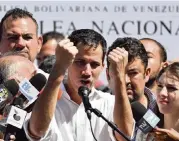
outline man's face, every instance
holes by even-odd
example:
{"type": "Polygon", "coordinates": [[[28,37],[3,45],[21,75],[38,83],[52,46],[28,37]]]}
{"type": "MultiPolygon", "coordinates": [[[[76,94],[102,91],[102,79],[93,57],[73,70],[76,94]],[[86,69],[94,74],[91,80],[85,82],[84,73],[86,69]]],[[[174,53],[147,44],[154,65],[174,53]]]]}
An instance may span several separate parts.
{"type": "MultiPolygon", "coordinates": [[[[141,59],[135,58],[131,63],[130,61],[126,67],[126,86],[127,92],[130,102],[138,100],[144,95],[144,92],[145,82],[148,81],[149,76],[148,75],[148,70],[146,70],[144,69],[144,65],[142,64],[141,59]]],[[[114,85],[114,81],[116,74],[110,74],[112,73],[110,65],[109,66],[109,78],[110,76],[109,83],[109,84],[112,89],[114,85]]]]}
{"type": "Polygon", "coordinates": [[[100,44],[97,48],[89,47],[83,47],[83,45],[79,45],[78,47],[79,51],[75,58],[75,59],[72,65],[69,67],[68,72],[68,86],[72,89],[77,92],[79,87],[83,85],[84,86],[88,86],[86,87],[90,88],[93,86],[94,86],[95,81],[98,79],[99,75],[103,68],[103,64],[102,59],[103,54],[101,45],[100,44]]]}
{"type": "Polygon", "coordinates": [[[160,49],[157,44],[152,41],[145,40],[141,40],[141,41],[145,48],[147,52],[148,56],[148,66],[151,70],[149,80],[148,84],[149,83],[153,83],[151,82],[155,81],[156,78],[159,72],[162,68],[162,63],[160,53],[160,49]]]}
{"type": "Polygon", "coordinates": [[[43,62],[46,57],[53,55],[55,55],[55,50],[57,46],[57,41],[54,39],[50,39],[52,40],[48,40],[42,47],[39,54],[37,56],[38,65],[42,62],[43,62]]]}
{"type": "Polygon", "coordinates": [[[4,21],[3,25],[3,29],[2,38],[0,42],[0,52],[3,54],[10,51],[14,52],[18,51],[17,54],[21,55],[27,58],[31,61],[33,62],[35,59],[37,54],[40,50],[42,43],[42,39],[40,36],[39,38],[37,37],[36,28],[37,28],[35,24],[32,19],[28,18],[19,18],[13,21],[11,17],[9,17],[4,21]]]}

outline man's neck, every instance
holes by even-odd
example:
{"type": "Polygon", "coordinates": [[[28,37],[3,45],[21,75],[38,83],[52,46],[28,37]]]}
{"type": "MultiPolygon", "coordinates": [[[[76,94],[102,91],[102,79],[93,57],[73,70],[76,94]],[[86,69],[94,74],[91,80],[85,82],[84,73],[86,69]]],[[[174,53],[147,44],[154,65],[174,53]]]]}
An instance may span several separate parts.
{"type": "Polygon", "coordinates": [[[155,80],[154,83],[149,87],[148,87],[154,95],[155,94],[157,93],[157,84],[155,80]]]}
{"type": "Polygon", "coordinates": [[[137,101],[140,102],[147,110],[149,102],[148,101],[147,97],[144,93],[143,96],[137,101]]]}
{"type": "Polygon", "coordinates": [[[70,88],[70,84],[69,86],[67,83],[63,85],[65,85],[65,88],[71,100],[73,101],[79,105],[81,104],[82,100],[78,93],[79,92],[76,92],[71,86],[70,88]]]}

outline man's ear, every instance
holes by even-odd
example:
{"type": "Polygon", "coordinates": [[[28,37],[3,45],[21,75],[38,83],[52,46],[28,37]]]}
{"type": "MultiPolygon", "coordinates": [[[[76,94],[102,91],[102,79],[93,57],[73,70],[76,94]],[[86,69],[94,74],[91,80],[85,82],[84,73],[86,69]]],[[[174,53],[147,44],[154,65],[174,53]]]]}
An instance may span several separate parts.
{"type": "Polygon", "coordinates": [[[161,69],[162,69],[168,66],[169,64],[169,62],[162,62],[162,64],[161,69]]]}
{"type": "Polygon", "coordinates": [[[109,71],[107,67],[106,69],[106,77],[108,81],[110,80],[109,71]]]}
{"type": "Polygon", "coordinates": [[[147,67],[146,71],[145,72],[145,82],[148,82],[150,76],[151,70],[152,69],[147,67]]]}
{"type": "Polygon", "coordinates": [[[39,53],[42,47],[43,40],[42,36],[39,36],[38,39],[38,53],[39,53]]]}

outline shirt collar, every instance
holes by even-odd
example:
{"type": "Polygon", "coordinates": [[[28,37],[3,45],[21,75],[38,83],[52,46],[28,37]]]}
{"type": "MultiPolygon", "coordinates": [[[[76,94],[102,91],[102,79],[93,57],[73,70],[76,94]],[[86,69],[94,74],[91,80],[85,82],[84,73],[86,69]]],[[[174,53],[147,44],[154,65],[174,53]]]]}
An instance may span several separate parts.
{"type": "MultiPolygon", "coordinates": [[[[68,99],[71,100],[71,99],[68,93],[67,92],[64,84],[66,82],[63,82],[62,84],[61,82],[60,88],[61,88],[63,92],[62,96],[63,96],[68,99]]],[[[89,95],[89,99],[92,99],[94,97],[95,89],[93,86],[89,95]]]]}
{"type": "Polygon", "coordinates": [[[148,103],[148,108],[152,109],[151,110],[155,109],[157,105],[156,100],[155,94],[153,94],[149,88],[145,87],[144,90],[144,94],[147,96],[149,104],[148,103]]]}

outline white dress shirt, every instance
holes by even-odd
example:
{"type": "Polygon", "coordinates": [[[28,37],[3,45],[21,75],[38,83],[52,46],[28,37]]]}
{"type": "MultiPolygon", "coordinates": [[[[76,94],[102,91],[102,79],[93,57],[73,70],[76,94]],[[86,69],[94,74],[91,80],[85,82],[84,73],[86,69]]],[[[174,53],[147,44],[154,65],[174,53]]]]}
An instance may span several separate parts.
{"type": "MultiPolygon", "coordinates": [[[[49,128],[44,137],[39,140],[48,141],[95,141],[92,135],[90,127],[90,123],[85,112],[83,102],[79,105],[72,101],[69,96],[66,92],[64,92],[61,98],[57,103],[55,114],[50,124],[49,128]]],[[[114,98],[114,96],[108,93],[104,93],[93,88],[91,94],[90,92],[89,99],[91,104],[93,108],[96,108],[101,111],[104,117],[111,121],[113,120],[114,98]]],[[[92,119],[91,117],[92,127],[95,136],[98,141],[109,141],[114,140],[111,129],[105,121],[94,114],[92,112],[92,119]]],[[[27,118],[24,125],[24,129],[26,133],[28,139],[33,141],[34,139],[31,138],[28,134],[27,127],[29,120],[29,118],[27,118]]],[[[42,120],[44,119],[39,119],[39,123],[42,120]]]]}

